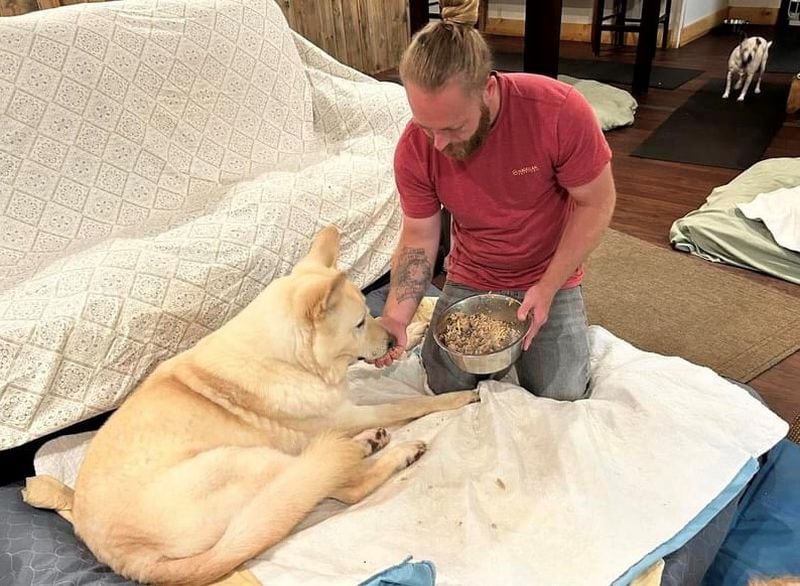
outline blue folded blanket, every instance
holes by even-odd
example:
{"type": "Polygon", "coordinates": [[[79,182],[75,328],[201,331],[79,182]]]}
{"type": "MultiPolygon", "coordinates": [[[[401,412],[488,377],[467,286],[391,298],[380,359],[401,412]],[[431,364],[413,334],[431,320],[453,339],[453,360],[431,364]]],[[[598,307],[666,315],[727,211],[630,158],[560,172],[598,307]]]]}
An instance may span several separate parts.
{"type": "Polygon", "coordinates": [[[359,586],[434,586],[435,582],[435,566],[429,561],[412,562],[410,557],[401,563],[381,572],[361,583],[359,586]]]}
{"type": "Polygon", "coordinates": [[[755,477],[743,497],[739,511],[725,540],[703,582],[704,586],[744,586],[754,577],[800,576],[800,445],[784,439],[768,453],[767,461],[755,477]]]}

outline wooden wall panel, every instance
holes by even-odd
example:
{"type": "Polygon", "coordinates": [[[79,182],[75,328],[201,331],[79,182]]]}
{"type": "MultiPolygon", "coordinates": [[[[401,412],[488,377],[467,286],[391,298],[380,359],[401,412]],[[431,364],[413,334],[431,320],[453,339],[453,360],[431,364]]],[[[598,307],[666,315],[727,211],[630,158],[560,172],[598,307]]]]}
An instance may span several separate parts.
{"type": "Polygon", "coordinates": [[[294,30],[340,61],[365,73],[372,74],[396,68],[409,41],[406,0],[278,0],[289,24],[294,30]]]}
{"type": "Polygon", "coordinates": [[[14,16],[26,13],[38,9],[36,0],[0,0],[0,16],[14,16]]]}

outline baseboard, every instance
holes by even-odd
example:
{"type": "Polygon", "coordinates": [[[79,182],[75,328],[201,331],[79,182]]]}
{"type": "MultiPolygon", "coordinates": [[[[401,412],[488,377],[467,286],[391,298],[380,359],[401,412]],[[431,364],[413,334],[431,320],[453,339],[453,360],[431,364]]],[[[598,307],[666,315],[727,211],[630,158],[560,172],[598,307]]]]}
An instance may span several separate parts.
{"type": "Polygon", "coordinates": [[[743,19],[748,21],[752,24],[765,25],[776,25],[779,12],[779,8],[769,7],[760,7],[730,6],[728,16],[730,18],[743,19]]]}
{"type": "Polygon", "coordinates": [[[693,41],[703,36],[720,24],[728,17],[729,8],[725,8],[696,21],[682,28],[680,38],[680,46],[684,46],[693,41]]]}
{"type": "MultiPolygon", "coordinates": [[[[518,19],[496,18],[489,18],[484,32],[492,35],[519,37],[524,36],[524,20],[518,19]]],[[[566,41],[591,42],[591,23],[561,23],[560,39],[566,41]]],[[[624,44],[630,46],[636,45],[638,35],[634,33],[626,33],[624,37],[624,44]]],[[[604,32],[601,37],[601,43],[609,45],[612,41],[612,33],[604,32]]],[[[678,35],[674,30],[669,33],[669,47],[674,47],[678,35]]],[[[660,26],[658,42],[661,42],[661,30],[660,26]]]]}

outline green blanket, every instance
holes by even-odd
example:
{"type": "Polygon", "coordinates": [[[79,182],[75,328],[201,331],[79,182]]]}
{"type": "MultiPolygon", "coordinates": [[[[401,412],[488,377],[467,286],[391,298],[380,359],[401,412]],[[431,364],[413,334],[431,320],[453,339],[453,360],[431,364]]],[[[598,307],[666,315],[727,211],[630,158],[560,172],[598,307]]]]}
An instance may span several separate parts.
{"type": "Polygon", "coordinates": [[[610,85],[591,80],[585,80],[559,74],[558,80],[573,86],[584,96],[593,108],[604,131],[633,124],[634,120],[634,115],[638,106],[637,102],[630,93],[610,85]]]}
{"type": "Polygon", "coordinates": [[[759,194],[785,187],[794,187],[800,185],[800,158],[776,158],[759,162],[726,185],[714,189],[703,206],[673,223],[670,232],[670,241],[675,248],[714,262],[720,262],[762,272],[800,285],[800,254],[779,246],[763,223],[748,219],[736,208],[736,204],[750,202],[759,194]]]}

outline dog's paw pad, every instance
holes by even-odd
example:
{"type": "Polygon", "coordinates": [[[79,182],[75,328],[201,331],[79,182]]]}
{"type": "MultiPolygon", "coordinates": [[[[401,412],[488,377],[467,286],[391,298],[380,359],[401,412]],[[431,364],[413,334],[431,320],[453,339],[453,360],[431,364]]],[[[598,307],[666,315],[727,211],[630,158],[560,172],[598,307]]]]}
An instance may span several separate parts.
{"type": "Polygon", "coordinates": [[[424,442],[418,441],[420,442],[411,442],[409,446],[409,452],[406,458],[405,463],[406,467],[411,465],[420,459],[424,454],[427,450],[427,446],[424,442]]]}
{"type": "Polygon", "coordinates": [[[384,447],[389,443],[391,437],[388,431],[384,428],[377,428],[364,431],[353,438],[357,442],[361,443],[364,449],[365,456],[368,456],[378,451],[384,447]]]}

